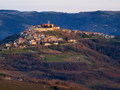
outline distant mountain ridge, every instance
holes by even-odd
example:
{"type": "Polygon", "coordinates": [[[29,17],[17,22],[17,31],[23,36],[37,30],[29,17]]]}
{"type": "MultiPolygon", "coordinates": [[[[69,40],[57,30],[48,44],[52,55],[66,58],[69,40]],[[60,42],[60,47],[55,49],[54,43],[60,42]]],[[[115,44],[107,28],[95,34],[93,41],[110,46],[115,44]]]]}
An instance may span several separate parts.
{"type": "Polygon", "coordinates": [[[22,12],[14,10],[0,10],[0,39],[2,39],[6,37],[20,32],[32,25],[38,25],[43,23],[47,23],[48,19],[49,21],[50,19],[51,23],[56,24],[62,28],[73,29],[81,30],[84,31],[88,31],[99,32],[112,35],[120,35],[120,11],[101,11],[89,12],[71,13],[53,12],[35,12],[37,11],[29,12],[22,12]]]}

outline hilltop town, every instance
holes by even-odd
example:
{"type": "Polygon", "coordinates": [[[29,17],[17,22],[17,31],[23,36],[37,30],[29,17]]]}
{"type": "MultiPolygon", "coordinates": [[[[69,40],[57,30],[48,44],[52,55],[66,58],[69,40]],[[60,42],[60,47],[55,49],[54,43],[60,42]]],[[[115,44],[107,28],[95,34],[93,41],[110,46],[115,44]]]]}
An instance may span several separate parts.
{"type": "Polygon", "coordinates": [[[60,90],[64,90],[64,88],[69,88],[65,90],[80,90],[82,85],[83,88],[88,88],[83,90],[98,88],[94,90],[102,89],[106,90],[110,88],[115,89],[119,89],[120,87],[120,83],[117,81],[120,81],[120,63],[119,65],[120,59],[120,40],[115,37],[111,35],[107,35],[102,33],[94,32],[88,32],[77,30],[64,29],[56,25],[52,24],[49,21],[47,24],[43,24],[36,26],[32,26],[20,33],[9,37],[4,40],[2,44],[0,44],[0,68],[1,66],[0,78],[1,82],[4,81],[8,81],[6,85],[8,85],[9,80],[11,85],[11,82],[15,81],[19,83],[26,83],[30,84],[31,87],[33,83],[37,84],[44,83],[45,85],[49,85],[52,88],[56,90],[57,87],[60,90]],[[72,82],[73,84],[72,85],[68,84],[68,83],[72,82]],[[104,81],[105,84],[101,85],[104,81]],[[64,87],[60,87],[64,85],[66,86],[64,87]],[[81,87],[75,87],[77,86],[75,85],[79,86],[81,87]],[[106,86],[108,87],[103,87],[106,86]]]}
{"type": "Polygon", "coordinates": [[[97,37],[101,38],[110,39],[115,37],[111,35],[106,35],[102,33],[94,32],[88,32],[76,30],[62,29],[59,27],[53,24],[50,24],[49,20],[47,24],[43,24],[36,26],[32,26],[20,33],[20,37],[13,42],[12,43],[10,42],[5,44],[5,45],[7,48],[8,49],[12,48],[10,47],[17,48],[25,48],[31,46],[44,46],[59,45],[63,45],[77,43],[78,39],[78,37],[83,38],[89,39],[93,38],[97,38],[97,37]]]}

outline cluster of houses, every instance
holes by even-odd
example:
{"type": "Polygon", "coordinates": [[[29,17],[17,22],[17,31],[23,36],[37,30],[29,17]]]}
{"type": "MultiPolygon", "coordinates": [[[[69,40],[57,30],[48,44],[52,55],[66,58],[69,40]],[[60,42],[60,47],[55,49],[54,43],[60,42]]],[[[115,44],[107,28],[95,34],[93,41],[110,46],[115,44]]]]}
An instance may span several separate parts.
{"type": "Polygon", "coordinates": [[[44,32],[49,31],[56,31],[56,30],[65,32],[66,33],[72,33],[76,34],[77,33],[89,35],[93,35],[102,36],[107,39],[114,38],[114,36],[106,35],[102,33],[92,32],[88,32],[76,30],[63,29],[59,29],[61,28],[52,24],[51,25],[49,21],[48,24],[44,24],[36,26],[32,26],[28,29],[22,32],[21,33],[20,39],[19,37],[18,39],[13,42],[15,43],[7,43],[6,45],[7,49],[10,49],[10,47],[21,48],[26,48],[28,46],[33,46],[42,45],[46,46],[55,45],[59,45],[59,44],[67,42],[68,43],[74,43],[78,41],[74,39],[70,39],[67,41],[65,41],[64,38],[55,36],[53,35],[48,35],[44,32]]]}
{"type": "Polygon", "coordinates": [[[71,30],[68,32],[78,33],[88,35],[99,36],[100,38],[100,36],[106,39],[111,39],[116,37],[113,35],[107,35],[103,33],[95,32],[89,31],[91,32],[87,31],[89,32],[85,31],[75,30],[71,30]]]}
{"type": "Polygon", "coordinates": [[[59,38],[55,36],[51,35],[47,35],[42,33],[39,33],[35,31],[28,30],[28,31],[23,32],[25,33],[21,33],[21,37],[18,39],[14,41],[14,45],[17,49],[17,47],[22,48],[24,48],[28,46],[45,45],[43,46],[57,45],[64,40],[62,39],[64,38],[59,38]]]}
{"type": "Polygon", "coordinates": [[[86,31],[74,30],[64,29],[60,29],[63,31],[68,33],[72,33],[76,34],[80,33],[82,35],[83,34],[87,35],[91,35],[101,37],[107,39],[111,39],[116,37],[113,35],[109,35],[102,33],[89,31],[88,32],[86,31]]]}
{"type": "Polygon", "coordinates": [[[92,35],[101,36],[106,39],[111,39],[115,37],[114,35],[107,35],[102,33],[94,32],[83,32],[87,35],[92,35]]]}
{"type": "MultiPolygon", "coordinates": [[[[44,24],[36,26],[33,26],[26,30],[22,32],[21,31],[21,35],[20,38],[17,39],[13,42],[15,43],[7,43],[6,45],[7,49],[10,49],[11,46],[17,48],[26,48],[28,46],[33,46],[42,45],[47,46],[54,45],[58,45],[66,41],[61,37],[59,37],[52,35],[48,35],[44,32],[49,31],[60,30],[60,28],[51,24],[47,23],[49,24],[44,24]]],[[[71,39],[66,42],[70,43],[74,43],[77,41],[73,39],[71,39]]]]}

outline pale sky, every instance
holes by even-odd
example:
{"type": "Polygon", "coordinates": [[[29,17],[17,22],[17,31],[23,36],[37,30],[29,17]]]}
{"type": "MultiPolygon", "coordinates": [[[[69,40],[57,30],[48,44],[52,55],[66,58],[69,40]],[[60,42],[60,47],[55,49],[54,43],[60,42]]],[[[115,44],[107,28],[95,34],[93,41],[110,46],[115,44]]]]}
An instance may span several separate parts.
{"type": "Polygon", "coordinates": [[[89,11],[104,10],[120,11],[120,0],[0,0],[0,9],[18,10],[23,11],[40,11],[38,12],[45,11],[52,11],[63,12],[67,12],[74,13],[84,11],[89,11]]]}

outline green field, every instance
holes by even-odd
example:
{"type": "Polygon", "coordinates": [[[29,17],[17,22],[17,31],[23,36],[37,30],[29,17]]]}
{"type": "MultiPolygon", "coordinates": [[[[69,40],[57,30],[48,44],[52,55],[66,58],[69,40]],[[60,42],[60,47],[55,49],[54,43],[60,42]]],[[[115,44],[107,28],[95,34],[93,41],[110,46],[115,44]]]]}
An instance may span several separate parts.
{"type": "Polygon", "coordinates": [[[59,57],[58,55],[46,55],[45,60],[46,61],[57,61],[58,62],[63,61],[63,57],[59,57]]]}

